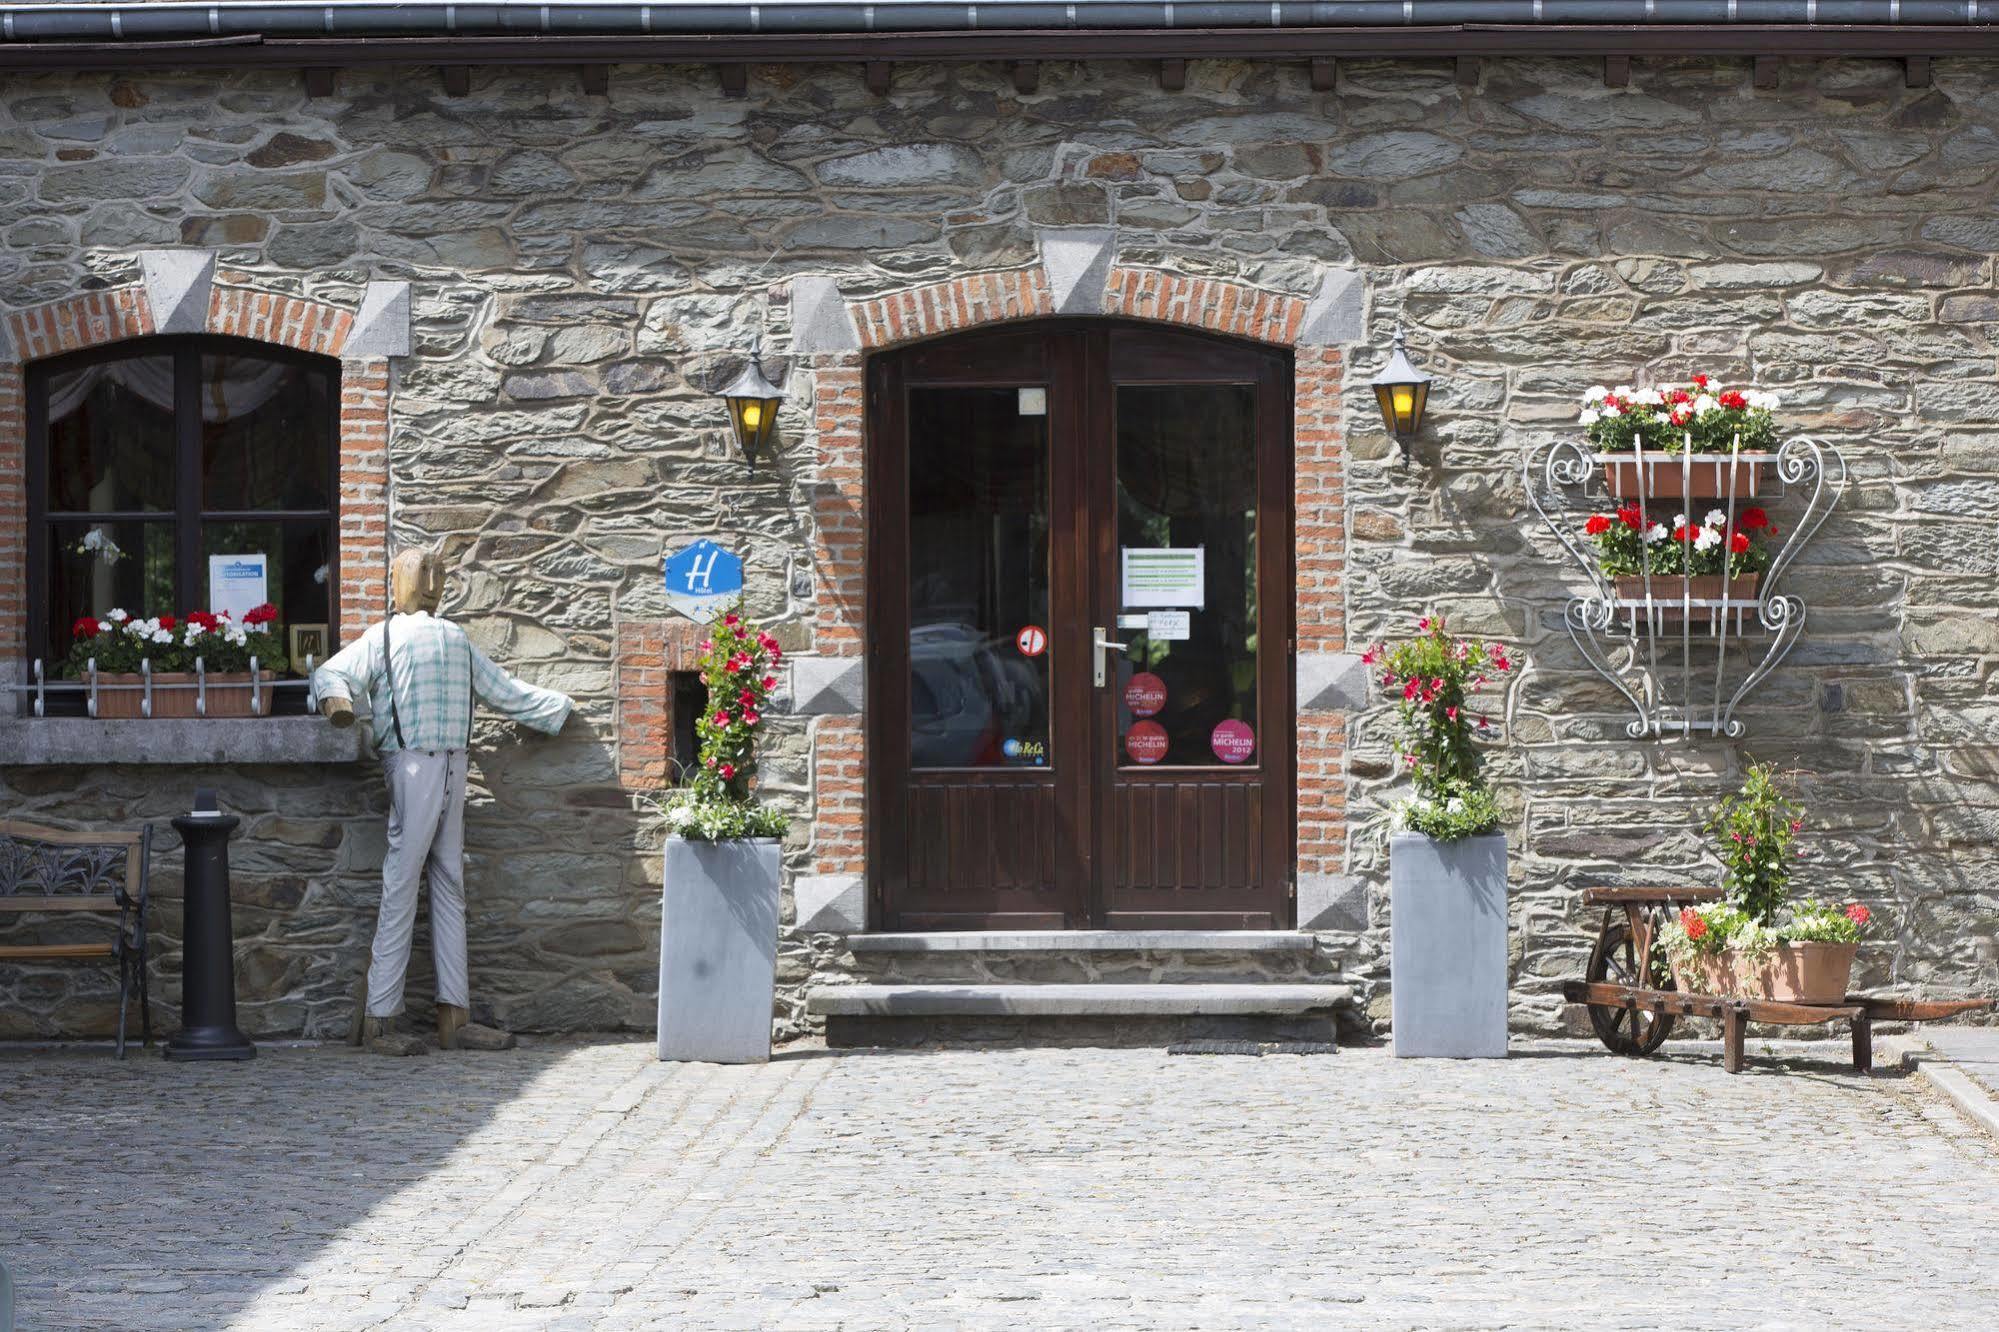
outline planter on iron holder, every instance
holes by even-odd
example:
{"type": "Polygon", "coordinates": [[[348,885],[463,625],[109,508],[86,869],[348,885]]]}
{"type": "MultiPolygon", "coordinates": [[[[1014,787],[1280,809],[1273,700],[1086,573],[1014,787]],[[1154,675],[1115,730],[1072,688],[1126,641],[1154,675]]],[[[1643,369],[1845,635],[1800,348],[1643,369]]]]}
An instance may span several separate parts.
{"type": "Polygon", "coordinates": [[[1398,833],[1391,839],[1391,998],[1393,1053],[1398,1057],[1503,1058],[1507,1052],[1508,996],[1508,917],[1505,838],[1499,833],[1443,842],[1416,833],[1398,833]]]}
{"type": "Polygon", "coordinates": [[[766,1062],[770,1058],[780,886],[780,842],[774,838],[707,842],[675,837],[666,840],[664,855],[658,1007],[658,1057],[663,1060],[726,1063],[766,1062]]]}

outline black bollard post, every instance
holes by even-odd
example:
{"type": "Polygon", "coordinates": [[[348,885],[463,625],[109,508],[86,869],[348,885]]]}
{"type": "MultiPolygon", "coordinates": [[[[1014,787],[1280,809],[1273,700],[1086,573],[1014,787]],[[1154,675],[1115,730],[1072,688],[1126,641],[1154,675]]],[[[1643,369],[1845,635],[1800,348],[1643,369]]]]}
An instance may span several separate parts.
{"type": "Polygon", "coordinates": [[[213,790],[198,789],[193,812],[170,820],[183,839],[184,857],[183,1029],[163,1047],[163,1056],[170,1060],[243,1060],[255,1058],[256,1048],[237,1028],[233,968],[233,943],[228,862],[228,838],[240,821],[219,811],[213,790]]]}

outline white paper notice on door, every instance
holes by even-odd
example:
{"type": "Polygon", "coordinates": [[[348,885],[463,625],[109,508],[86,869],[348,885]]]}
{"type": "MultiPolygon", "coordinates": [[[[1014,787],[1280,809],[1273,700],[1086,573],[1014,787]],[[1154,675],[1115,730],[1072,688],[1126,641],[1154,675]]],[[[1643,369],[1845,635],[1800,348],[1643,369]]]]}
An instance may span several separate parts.
{"type": "Polygon", "coordinates": [[[1143,617],[1148,638],[1154,641],[1182,641],[1191,639],[1191,613],[1184,610],[1158,610],[1149,612],[1143,617]]]}
{"type": "Polygon", "coordinates": [[[1122,549],[1122,606],[1130,607],[1202,608],[1204,603],[1204,548],[1127,548],[1122,549]]]}

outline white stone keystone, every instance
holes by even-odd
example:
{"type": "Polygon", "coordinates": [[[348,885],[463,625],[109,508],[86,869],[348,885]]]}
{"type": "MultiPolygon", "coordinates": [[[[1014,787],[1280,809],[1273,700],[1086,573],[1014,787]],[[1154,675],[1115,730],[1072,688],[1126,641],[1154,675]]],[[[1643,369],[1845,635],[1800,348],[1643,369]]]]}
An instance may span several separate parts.
{"type": "Polygon", "coordinates": [[[156,332],[162,334],[199,333],[205,331],[216,260],[215,252],[196,250],[147,250],[140,253],[143,280],[156,332]]]}
{"type": "Polygon", "coordinates": [[[1301,345],[1327,346],[1359,341],[1364,337],[1365,281],[1357,271],[1335,268],[1327,272],[1318,291],[1307,307],[1298,340],[1301,345]]]}
{"type": "Polygon", "coordinates": [[[793,886],[796,928],[801,931],[827,933],[860,933],[866,930],[866,901],[864,881],[859,875],[797,876],[793,886]]]}
{"type": "Polygon", "coordinates": [[[1296,702],[1299,711],[1354,711],[1365,706],[1368,696],[1369,674],[1357,653],[1299,653],[1296,663],[1296,702]]]}
{"type": "Polygon", "coordinates": [[[860,338],[849,308],[833,277],[824,275],[800,275],[791,281],[792,351],[801,355],[854,351],[860,348],[860,338]]]}
{"type": "Polygon", "coordinates": [[[348,359],[371,360],[409,356],[412,348],[412,304],[410,283],[406,281],[371,281],[365,286],[354,326],[341,355],[348,359]]]}
{"type": "Polygon", "coordinates": [[[801,656],[792,660],[792,687],[793,713],[800,715],[856,715],[862,712],[864,704],[864,661],[858,657],[823,657],[801,656]]]}
{"type": "Polygon", "coordinates": [[[1116,231],[1106,228],[1042,228],[1038,233],[1042,263],[1056,314],[1081,315],[1101,313],[1115,249],[1116,231]]]}

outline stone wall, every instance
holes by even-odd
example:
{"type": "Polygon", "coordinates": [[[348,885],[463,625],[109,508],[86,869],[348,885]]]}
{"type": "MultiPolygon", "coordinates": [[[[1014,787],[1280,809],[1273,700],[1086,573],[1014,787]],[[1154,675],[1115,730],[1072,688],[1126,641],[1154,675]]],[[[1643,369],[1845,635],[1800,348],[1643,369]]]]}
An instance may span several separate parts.
{"type": "MultiPolygon", "coordinates": [[[[998,66],[898,67],[890,96],[872,98],[853,66],[757,68],[743,100],[722,98],[707,69],[621,67],[595,99],[565,70],[478,70],[466,97],[448,98],[427,72],[340,75],[334,97],[308,100],[295,73],[14,77],[1,103],[0,305],[23,308],[133,279],[138,248],[200,245],[260,286],[347,304],[368,278],[412,281],[416,343],[391,385],[392,531],[443,542],[461,565],[450,608],[496,657],[581,699],[580,720],[554,742],[481,727],[471,828],[475,985],[501,1019],[532,1027],[648,1026],[658,837],[616,755],[620,627],[666,617],[656,566],[663,546],[701,534],[728,538],[752,567],[751,608],[805,647],[825,614],[809,365],[795,367],[776,463],[747,478],[708,396],[766,310],[782,368],[792,275],[830,275],[850,299],[1037,262],[1042,227],[1113,227],[1116,261],[1310,297],[1330,265],[1365,275],[1368,338],[1349,349],[1345,437],[1347,636],[1357,644],[1430,607],[1523,646],[1494,766],[1505,782],[1515,874],[1516,1020],[1542,1030],[1562,1021],[1555,982],[1580,970],[1589,928],[1575,894],[1590,881],[1707,876],[1696,830],[1703,808],[1752,756],[1799,768],[1824,892],[1869,901],[1883,923],[1863,980],[1991,990],[1999,984],[1994,657],[1999,657],[1999,384],[1993,349],[1999,63],[1940,60],[1934,88],[1907,89],[1898,62],[1789,63],[1775,92],[1754,92],[1746,61],[1640,61],[1629,89],[1608,89],[1591,61],[1483,61],[1475,88],[1440,63],[1342,63],[1337,91],[1313,93],[1304,66],[1193,62],[1185,92],[1165,93],[1144,64],[1044,65],[1038,92],[1021,94],[998,66]],[[1581,668],[1558,617],[1579,579],[1525,508],[1520,451],[1568,430],[1583,387],[1697,370],[1776,388],[1791,423],[1844,449],[1856,481],[1790,587],[1813,608],[1806,640],[1742,713],[1748,736],[1735,744],[1628,741],[1614,694],[1581,668]],[[1364,381],[1398,321],[1439,381],[1423,437],[1404,450],[1382,434],[1364,381]]],[[[79,819],[168,814],[209,778],[252,817],[250,944],[275,960],[245,966],[247,1011],[261,1031],[326,1030],[366,948],[379,797],[366,769],[175,773],[15,768],[0,775],[7,802],[79,819]]],[[[1350,717],[1348,865],[1372,890],[1371,929],[1329,940],[1385,1016],[1385,849],[1370,816],[1393,796],[1383,714],[1350,717]]],[[[790,716],[773,725],[769,783],[810,816],[810,722],[790,716]]],[[[828,940],[792,939],[784,957],[786,1030],[811,969],[841,965],[828,940]]],[[[0,1010],[54,1011],[36,974],[0,1010]]],[[[811,863],[813,826],[801,818],[788,861],[811,863]]]]}

